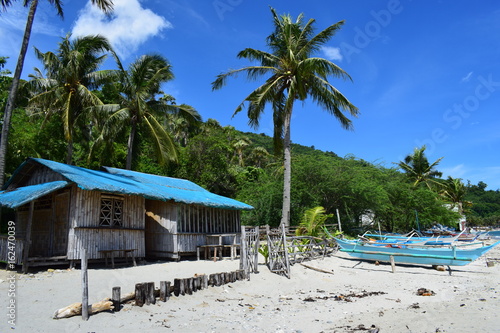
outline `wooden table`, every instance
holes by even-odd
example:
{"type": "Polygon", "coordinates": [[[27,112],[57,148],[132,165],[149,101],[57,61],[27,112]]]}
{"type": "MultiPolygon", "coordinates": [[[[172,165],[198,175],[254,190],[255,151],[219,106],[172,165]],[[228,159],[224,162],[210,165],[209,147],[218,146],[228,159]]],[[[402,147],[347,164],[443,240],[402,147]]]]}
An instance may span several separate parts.
{"type": "MultiPolygon", "coordinates": [[[[214,247],[214,261],[216,260],[217,254],[217,250],[223,251],[223,247],[230,248],[231,260],[235,258],[237,250],[241,245],[237,243],[237,239],[238,233],[225,233],[223,234],[206,234],[206,241],[208,247],[214,247]],[[224,245],[224,241],[223,241],[225,237],[230,237],[231,241],[224,245]]],[[[221,257],[222,259],[222,252],[221,257]]]]}
{"type": "Polygon", "coordinates": [[[134,266],[137,266],[135,258],[134,253],[137,249],[120,249],[116,250],[100,250],[99,252],[104,254],[105,258],[105,263],[107,267],[108,263],[108,257],[110,257],[111,258],[112,268],[115,268],[114,257],[115,259],[115,254],[120,254],[120,252],[123,252],[125,259],[126,257],[126,262],[128,265],[128,259],[129,255],[132,259],[132,261],[134,266]]]}

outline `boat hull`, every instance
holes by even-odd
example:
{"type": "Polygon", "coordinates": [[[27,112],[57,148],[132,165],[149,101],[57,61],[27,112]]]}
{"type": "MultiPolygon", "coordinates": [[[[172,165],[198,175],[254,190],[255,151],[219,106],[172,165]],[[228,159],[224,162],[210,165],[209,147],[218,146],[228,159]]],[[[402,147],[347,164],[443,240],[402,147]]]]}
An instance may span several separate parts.
{"type": "Polygon", "coordinates": [[[458,247],[428,248],[421,248],[382,246],[367,245],[357,241],[348,241],[336,239],[341,251],[347,253],[351,256],[360,259],[378,261],[391,261],[391,256],[395,263],[430,265],[464,266],[477,259],[500,243],[500,241],[492,245],[471,249],[461,249],[458,247]]]}

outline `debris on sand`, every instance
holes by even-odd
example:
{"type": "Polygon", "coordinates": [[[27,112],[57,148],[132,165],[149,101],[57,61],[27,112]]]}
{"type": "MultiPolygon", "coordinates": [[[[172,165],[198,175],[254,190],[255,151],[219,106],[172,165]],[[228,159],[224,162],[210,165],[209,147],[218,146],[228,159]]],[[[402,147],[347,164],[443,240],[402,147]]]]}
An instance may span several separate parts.
{"type": "Polygon", "coordinates": [[[420,296],[434,296],[435,294],[435,292],[431,290],[424,288],[419,288],[416,294],[420,296]]]}

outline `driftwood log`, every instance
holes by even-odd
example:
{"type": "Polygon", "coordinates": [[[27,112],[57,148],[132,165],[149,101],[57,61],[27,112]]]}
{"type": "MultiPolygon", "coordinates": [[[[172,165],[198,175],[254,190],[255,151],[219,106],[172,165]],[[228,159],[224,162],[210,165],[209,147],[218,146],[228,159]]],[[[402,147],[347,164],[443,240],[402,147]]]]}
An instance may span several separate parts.
{"type": "MultiPolygon", "coordinates": [[[[52,319],[58,319],[67,318],[78,315],[82,315],[82,303],[74,303],[66,307],[60,309],[55,312],[52,319]]],[[[108,298],[93,304],[89,308],[89,315],[92,314],[104,311],[113,310],[113,302],[108,298]]]]}
{"type": "Polygon", "coordinates": [[[335,272],[326,270],[311,266],[301,263],[301,265],[305,267],[316,271],[325,273],[330,274],[335,274],[333,273],[335,272]]]}

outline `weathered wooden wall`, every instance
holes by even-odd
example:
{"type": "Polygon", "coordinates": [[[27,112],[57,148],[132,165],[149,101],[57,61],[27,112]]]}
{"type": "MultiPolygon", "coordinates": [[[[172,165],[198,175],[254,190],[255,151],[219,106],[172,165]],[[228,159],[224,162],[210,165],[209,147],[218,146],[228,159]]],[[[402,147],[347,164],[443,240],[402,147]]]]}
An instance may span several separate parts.
{"type": "Polygon", "coordinates": [[[145,226],[146,230],[145,234],[146,246],[146,256],[159,257],[176,258],[175,253],[178,253],[177,238],[177,204],[173,202],[165,202],[154,200],[146,200],[146,217],[145,226]]]}
{"type": "Polygon", "coordinates": [[[230,233],[240,233],[240,210],[229,210],[202,206],[194,205],[178,204],[178,232],[211,234],[230,233]]]}
{"type": "Polygon", "coordinates": [[[240,233],[240,212],[236,210],[227,210],[195,205],[182,204],[171,202],[152,201],[146,200],[146,255],[155,257],[178,258],[183,254],[195,254],[198,246],[206,244],[206,234],[229,233],[240,233]]]}
{"type": "Polygon", "coordinates": [[[104,258],[103,254],[99,253],[100,250],[113,250],[136,249],[135,257],[145,257],[145,240],[144,236],[145,222],[144,208],[145,200],[141,197],[124,195],[123,212],[123,225],[114,227],[104,226],[99,226],[100,209],[101,201],[101,192],[97,191],[86,191],[75,187],[72,203],[72,207],[77,208],[71,210],[70,219],[70,229],[68,243],[68,259],[73,260],[80,259],[80,249],[84,246],[87,250],[88,259],[97,259],[104,258]]]}
{"type": "Polygon", "coordinates": [[[33,164],[30,170],[23,175],[22,176],[18,175],[18,182],[10,184],[9,189],[23,186],[27,186],[41,184],[54,181],[65,180],[63,176],[42,165],[37,164],[33,164]]]}
{"type": "Polygon", "coordinates": [[[0,235],[0,261],[8,263],[13,251],[14,255],[14,261],[9,263],[13,263],[17,265],[21,265],[23,256],[24,238],[20,238],[16,236],[13,242],[9,240],[8,235],[0,235]],[[13,246],[15,248],[12,248],[12,244],[13,246]]]}
{"type": "MultiPolygon", "coordinates": [[[[29,253],[29,257],[43,257],[62,256],[66,255],[67,250],[68,230],[69,203],[70,193],[70,189],[63,189],[35,200],[32,224],[31,243],[29,253]]],[[[16,220],[16,236],[20,238],[24,238],[26,234],[26,229],[29,213],[29,204],[18,208],[16,220]]]]}

